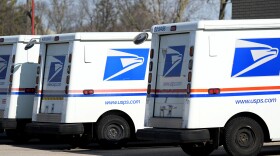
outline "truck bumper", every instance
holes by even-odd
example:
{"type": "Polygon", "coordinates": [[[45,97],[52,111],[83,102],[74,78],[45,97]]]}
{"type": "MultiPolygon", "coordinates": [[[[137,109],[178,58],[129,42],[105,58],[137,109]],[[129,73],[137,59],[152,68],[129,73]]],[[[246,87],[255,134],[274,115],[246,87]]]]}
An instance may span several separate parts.
{"type": "Polygon", "coordinates": [[[27,133],[34,134],[43,134],[60,135],[79,134],[83,134],[84,132],[84,127],[82,123],[45,123],[33,122],[26,125],[26,129],[25,129],[27,133]]]}
{"type": "Polygon", "coordinates": [[[176,143],[191,143],[209,141],[210,139],[210,133],[208,129],[184,129],[186,130],[180,129],[168,129],[152,128],[148,128],[146,129],[141,129],[137,131],[136,135],[138,140],[145,140],[164,141],[168,141],[176,143]]]}
{"type": "Polygon", "coordinates": [[[3,129],[13,129],[24,128],[26,124],[31,122],[31,119],[17,119],[3,118],[1,121],[0,126],[1,126],[0,128],[3,129]]]}

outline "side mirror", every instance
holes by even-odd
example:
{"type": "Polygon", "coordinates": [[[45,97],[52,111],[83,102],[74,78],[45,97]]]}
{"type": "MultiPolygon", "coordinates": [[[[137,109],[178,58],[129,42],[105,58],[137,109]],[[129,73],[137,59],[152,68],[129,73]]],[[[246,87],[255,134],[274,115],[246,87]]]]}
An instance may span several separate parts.
{"type": "Polygon", "coordinates": [[[31,39],[25,47],[24,49],[27,50],[33,47],[36,42],[36,39],[31,39]]]}
{"type": "Polygon", "coordinates": [[[133,39],[134,44],[139,45],[137,44],[142,44],[143,42],[147,40],[148,37],[148,33],[144,32],[139,34],[133,39]]]}

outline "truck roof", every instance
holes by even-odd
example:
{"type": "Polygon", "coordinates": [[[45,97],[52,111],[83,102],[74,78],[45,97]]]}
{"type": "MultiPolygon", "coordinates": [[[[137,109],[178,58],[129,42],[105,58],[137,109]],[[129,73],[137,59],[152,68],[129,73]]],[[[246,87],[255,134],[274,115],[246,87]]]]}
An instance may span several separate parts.
{"type": "Polygon", "coordinates": [[[37,39],[41,36],[38,35],[15,35],[11,36],[0,36],[0,44],[4,43],[5,44],[10,43],[25,42],[29,42],[32,38],[37,39]]]}
{"type": "MultiPolygon", "coordinates": [[[[40,42],[58,42],[78,40],[91,41],[110,40],[108,41],[121,40],[132,40],[140,33],[138,32],[77,32],[75,33],[56,34],[49,35],[45,35],[41,37],[40,42]],[[55,39],[56,37],[56,41],[55,39]]],[[[151,39],[151,35],[150,34],[148,39],[151,39]]]]}
{"type": "Polygon", "coordinates": [[[176,29],[176,32],[184,31],[205,30],[226,30],[253,29],[271,29],[280,28],[280,19],[249,19],[245,20],[205,20],[194,22],[189,22],[173,23],[157,25],[152,26],[152,33],[163,33],[171,32],[171,27],[173,27],[173,29],[176,29]],[[165,31],[160,31],[164,29],[165,26],[165,31]]]}

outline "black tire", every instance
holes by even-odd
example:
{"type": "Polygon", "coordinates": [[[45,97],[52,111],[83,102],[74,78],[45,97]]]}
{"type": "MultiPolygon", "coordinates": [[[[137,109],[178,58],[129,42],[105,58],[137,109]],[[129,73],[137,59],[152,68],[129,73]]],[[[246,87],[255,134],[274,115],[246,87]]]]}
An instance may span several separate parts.
{"type": "Polygon", "coordinates": [[[253,156],[257,155],[260,151],[263,145],[264,139],[264,135],[261,126],[254,120],[250,118],[246,117],[237,117],[230,121],[229,122],[225,127],[224,140],[224,147],[228,154],[235,156],[253,156]]]}
{"type": "Polygon", "coordinates": [[[187,144],[182,144],[180,145],[183,151],[189,155],[194,156],[206,156],[213,152],[215,148],[214,147],[213,145],[206,143],[207,144],[201,143],[191,143],[187,144]]]}
{"type": "Polygon", "coordinates": [[[24,143],[28,142],[30,138],[27,133],[26,133],[23,131],[16,129],[6,129],[5,132],[8,138],[16,142],[17,143],[24,143]]]}
{"type": "Polygon", "coordinates": [[[126,144],[128,139],[131,137],[130,127],[128,123],[123,117],[116,115],[108,115],[104,117],[97,123],[97,139],[100,145],[105,148],[120,148],[126,144]]]}

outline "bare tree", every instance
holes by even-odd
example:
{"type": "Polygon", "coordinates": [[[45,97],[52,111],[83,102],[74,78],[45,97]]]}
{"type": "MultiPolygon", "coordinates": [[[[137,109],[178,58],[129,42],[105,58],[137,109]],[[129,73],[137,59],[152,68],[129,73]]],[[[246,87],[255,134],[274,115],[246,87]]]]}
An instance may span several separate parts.
{"type": "Polygon", "coordinates": [[[56,33],[62,33],[69,32],[74,26],[73,20],[74,22],[75,20],[75,11],[71,11],[73,10],[71,7],[75,6],[73,2],[73,0],[52,0],[51,3],[51,7],[48,11],[47,15],[48,23],[48,27],[53,28],[56,33]]]}
{"type": "Polygon", "coordinates": [[[204,20],[208,20],[219,19],[220,4],[220,0],[190,0],[189,4],[186,9],[187,9],[186,14],[185,21],[193,21],[204,20]]]}
{"type": "Polygon", "coordinates": [[[175,14],[175,20],[174,18],[173,22],[182,22],[183,20],[184,12],[189,2],[189,0],[178,0],[178,1],[175,7],[175,12],[174,10],[175,14]]]}
{"type": "Polygon", "coordinates": [[[49,27],[48,27],[46,18],[48,17],[44,16],[47,14],[48,10],[48,6],[46,2],[44,1],[38,1],[35,6],[35,11],[36,15],[35,22],[36,34],[45,35],[43,34],[47,34],[51,33],[49,31],[49,27]]]}
{"type": "Polygon", "coordinates": [[[114,2],[116,1],[108,0],[100,0],[96,2],[95,17],[95,21],[94,23],[96,31],[113,31],[116,24],[118,15],[118,11],[115,7],[116,2],[115,4],[114,2]]]}

